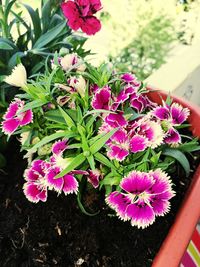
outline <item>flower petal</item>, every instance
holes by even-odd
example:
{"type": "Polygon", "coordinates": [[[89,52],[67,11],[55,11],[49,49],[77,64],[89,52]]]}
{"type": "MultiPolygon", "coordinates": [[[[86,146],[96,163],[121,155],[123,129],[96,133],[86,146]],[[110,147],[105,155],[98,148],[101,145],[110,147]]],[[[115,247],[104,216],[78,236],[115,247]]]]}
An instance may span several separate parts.
{"type": "Polygon", "coordinates": [[[138,195],[146,191],[153,186],[154,182],[154,180],[148,173],[136,171],[131,171],[133,172],[129,173],[127,177],[123,178],[120,184],[120,187],[124,190],[129,193],[131,193],[134,195],[138,195]]]}
{"type": "Polygon", "coordinates": [[[63,191],[65,194],[66,195],[72,193],[73,193],[77,194],[78,188],[78,183],[75,177],[72,175],[71,175],[68,174],[64,176],[63,179],[64,180],[63,191]]]}
{"type": "Polygon", "coordinates": [[[132,226],[136,226],[143,229],[152,224],[155,220],[155,215],[152,207],[151,207],[146,204],[141,202],[142,203],[132,204],[127,207],[127,216],[131,218],[131,222],[132,226]]]}
{"type": "Polygon", "coordinates": [[[27,110],[27,111],[21,114],[19,114],[19,118],[21,118],[20,121],[20,126],[23,126],[28,124],[32,122],[33,118],[33,114],[32,110],[27,110]]]}
{"type": "Polygon", "coordinates": [[[52,145],[52,153],[56,155],[62,155],[62,154],[67,148],[67,141],[69,140],[65,139],[64,140],[60,140],[56,142],[52,145]]]}
{"type": "Polygon", "coordinates": [[[101,23],[96,17],[92,16],[90,17],[86,17],[82,22],[80,28],[81,26],[82,31],[88,35],[93,35],[99,31],[100,31],[101,27],[101,23]]]}
{"type": "Polygon", "coordinates": [[[13,119],[8,119],[2,122],[2,131],[6,134],[10,135],[19,127],[20,123],[19,119],[17,118],[11,118],[13,119]]]}
{"type": "Polygon", "coordinates": [[[132,137],[130,141],[130,149],[132,153],[136,153],[142,151],[144,151],[147,147],[147,139],[145,137],[138,135],[136,135],[132,137]]]}

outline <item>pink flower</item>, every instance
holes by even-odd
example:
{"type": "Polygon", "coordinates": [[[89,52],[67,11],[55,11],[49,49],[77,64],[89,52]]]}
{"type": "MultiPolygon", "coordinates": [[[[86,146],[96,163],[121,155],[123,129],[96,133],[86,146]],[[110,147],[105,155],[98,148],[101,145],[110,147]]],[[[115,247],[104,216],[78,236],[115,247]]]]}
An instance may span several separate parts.
{"type": "Polygon", "coordinates": [[[124,103],[129,100],[130,106],[135,109],[140,113],[145,109],[155,107],[155,103],[151,102],[149,98],[143,93],[138,92],[140,85],[140,83],[136,82],[129,82],[120,92],[114,99],[114,101],[111,109],[115,111],[119,106],[119,105],[124,103]]]}
{"type": "Polygon", "coordinates": [[[61,168],[60,168],[56,166],[52,166],[48,173],[47,174],[47,182],[48,186],[51,190],[53,189],[56,191],[60,193],[63,191],[65,195],[72,193],[74,193],[76,194],[78,190],[78,183],[72,172],[71,172],[67,174],[62,177],[55,179],[55,176],[59,174],[61,172],[61,168]]]}
{"type": "Polygon", "coordinates": [[[121,76],[121,80],[125,82],[126,83],[132,84],[133,86],[139,88],[141,84],[141,83],[137,81],[137,79],[135,75],[130,73],[126,73],[121,76]]]}
{"type": "Polygon", "coordinates": [[[36,203],[40,201],[45,202],[47,199],[47,188],[46,177],[46,173],[48,166],[48,165],[45,161],[41,160],[36,160],[34,161],[33,161],[30,168],[25,171],[25,178],[26,182],[23,187],[24,193],[27,199],[32,202],[36,203]]]}
{"type": "Polygon", "coordinates": [[[99,170],[97,169],[95,170],[89,170],[88,173],[87,179],[89,183],[91,183],[94,188],[97,188],[99,185],[99,180],[101,177],[102,176],[99,170]]]}
{"type": "Polygon", "coordinates": [[[111,100],[111,89],[107,86],[104,87],[95,91],[95,93],[93,97],[91,105],[92,105],[93,109],[102,109],[109,110],[110,108],[109,109],[109,104],[111,100]]]}
{"type": "Polygon", "coordinates": [[[123,115],[123,112],[119,112],[114,114],[112,113],[110,113],[107,117],[106,115],[105,121],[108,125],[112,127],[112,128],[123,127],[127,126],[128,123],[123,115]]]}
{"type": "Polygon", "coordinates": [[[139,228],[145,228],[150,225],[154,222],[156,216],[162,216],[168,212],[170,208],[169,200],[175,195],[172,189],[171,181],[167,175],[159,169],[148,173],[135,171],[131,172],[128,176],[122,179],[120,186],[123,191],[121,192],[116,191],[111,193],[106,199],[107,204],[116,211],[118,217],[125,221],[130,219],[132,226],[136,226],[139,228]]]}
{"type": "Polygon", "coordinates": [[[176,126],[180,125],[188,118],[189,114],[190,113],[188,108],[184,108],[180,105],[178,103],[174,103],[170,106],[166,105],[166,104],[163,106],[159,106],[155,108],[152,112],[152,115],[156,117],[158,119],[162,121],[168,121],[171,125],[176,126]]]}
{"type": "Polygon", "coordinates": [[[67,141],[69,140],[65,139],[64,140],[55,142],[52,146],[52,153],[58,156],[58,155],[62,155],[63,153],[67,148],[67,141]]]}
{"type": "Polygon", "coordinates": [[[108,152],[107,153],[108,158],[113,159],[120,161],[124,160],[128,155],[129,153],[129,139],[127,134],[125,130],[120,129],[110,138],[107,144],[109,148],[108,152]]]}
{"type": "Polygon", "coordinates": [[[130,140],[130,150],[134,153],[141,151],[143,151],[148,147],[155,148],[163,143],[163,140],[165,135],[160,124],[159,123],[149,119],[148,117],[143,117],[143,118],[139,120],[132,125],[132,129],[129,134],[130,140]]]}
{"type": "Polygon", "coordinates": [[[178,131],[172,127],[173,128],[171,128],[166,132],[166,136],[164,138],[164,142],[167,144],[175,145],[181,143],[181,137],[178,131]]]}
{"type": "Polygon", "coordinates": [[[21,100],[16,98],[15,101],[10,104],[7,110],[7,111],[3,117],[4,121],[2,123],[2,129],[5,134],[11,135],[19,126],[23,126],[28,124],[32,122],[33,118],[33,114],[31,110],[28,110],[24,112],[20,112],[24,107],[24,101],[21,100]]]}
{"type": "Polygon", "coordinates": [[[188,108],[184,108],[180,105],[178,103],[174,103],[170,106],[164,104],[164,106],[159,106],[154,109],[151,113],[151,115],[161,122],[161,124],[166,134],[164,140],[164,142],[171,145],[175,145],[179,143],[181,143],[181,137],[177,130],[174,127],[181,125],[187,119],[189,115],[189,112],[188,108]]]}
{"type": "Polygon", "coordinates": [[[64,16],[68,19],[68,23],[69,27],[76,31],[80,28],[84,32],[89,35],[93,35],[101,29],[101,24],[99,20],[94,16],[95,13],[101,9],[101,4],[100,0],[75,0],[73,1],[68,1],[61,4],[61,6],[64,16]]]}

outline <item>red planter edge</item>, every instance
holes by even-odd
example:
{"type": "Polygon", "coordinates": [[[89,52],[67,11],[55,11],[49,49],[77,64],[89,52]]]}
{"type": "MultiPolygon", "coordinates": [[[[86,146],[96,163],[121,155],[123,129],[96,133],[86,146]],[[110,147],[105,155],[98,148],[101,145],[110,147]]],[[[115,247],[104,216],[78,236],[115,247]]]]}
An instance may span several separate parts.
{"type": "MultiPolygon", "coordinates": [[[[192,182],[185,196],[181,206],[178,212],[174,222],[170,229],[168,234],[161,246],[159,251],[153,261],[152,267],[178,267],[185,251],[186,250],[200,216],[200,165],[199,165],[193,177],[192,182]]],[[[191,125],[191,130],[194,136],[200,137],[200,107],[197,106],[176,96],[171,96],[174,102],[177,102],[183,106],[189,108],[191,112],[188,120],[191,125]]],[[[148,95],[151,99],[161,105],[162,99],[167,99],[167,94],[164,92],[154,88],[148,88],[148,95]]]]}

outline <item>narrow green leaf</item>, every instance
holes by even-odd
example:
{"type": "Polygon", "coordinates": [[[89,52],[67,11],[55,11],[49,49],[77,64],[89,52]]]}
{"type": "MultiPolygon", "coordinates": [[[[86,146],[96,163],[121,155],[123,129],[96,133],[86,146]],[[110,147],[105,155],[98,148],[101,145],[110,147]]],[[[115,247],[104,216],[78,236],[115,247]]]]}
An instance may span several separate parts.
{"type": "Polygon", "coordinates": [[[58,132],[45,137],[39,142],[34,145],[29,151],[29,153],[33,152],[40,147],[56,139],[63,137],[70,138],[76,135],[73,135],[75,134],[69,131],[61,131],[63,132],[58,132]]]}
{"type": "Polygon", "coordinates": [[[65,123],[65,122],[64,118],[60,116],[60,111],[58,110],[51,110],[46,112],[45,111],[45,115],[44,117],[48,120],[58,123],[66,124],[65,123]]]}
{"type": "Polygon", "coordinates": [[[91,155],[87,157],[87,159],[89,163],[91,170],[95,170],[96,168],[95,167],[95,163],[93,155],[91,155]]]}
{"type": "Polygon", "coordinates": [[[77,155],[67,167],[68,168],[66,168],[57,175],[56,174],[55,179],[62,177],[66,174],[75,169],[79,166],[84,162],[86,158],[83,154],[82,152],[81,154],[77,155]]]}
{"type": "Polygon", "coordinates": [[[33,24],[34,32],[34,37],[35,41],[40,39],[39,36],[40,38],[41,32],[41,27],[39,14],[38,9],[34,10],[31,6],[24,4],[24,5],[28,12],[31,18],[33,24]]]}
{"type": "Polygon", "coordinates": [[[75,126],[74,122],[70,116],[59,106],[58,107],[59,109],[61,114],[63,117],[68,127],[71,127],[75,126]]]}
{"type": "Polygon", "coordinates": [[[47,103],[47,101],[43,102],[45,101],[41,101],[39,98],[39,100],[35,100],[26,104],[23,109],[19,111],[19,114],[28,110],[31,109],[31,110],[35,108],[40,107],[45,104],[47,103]]]}
{"type": "Polygon", "coordinates": [[[94,154],[95,159],[101,163],[112,169],[115,169],[116,171],[116,167],[112,164],[110,160],[107,159],[109,158],[107,158],[102,154],[98,152],[94,154]]]}
{"type": "Polygon", "coordinates": [[[33,49],[38,49],[46,46],[47,45],[57,37],[62,31],[66,26],[66,24],[67,23],[63,22],[54,27],[50,30],[48,31],[39,38],[36,42],[33,47],[33,49]]]}
{"type": "Polygon", "coordinates": [[[109,139],[118,129],[117,127],[116,129],[114,129],[107,133],[97,141],[90,147],[90,151],[93,155],[94,154],[100,150],[105,144],[109,139]]]}
{"type": "Polygon", "coordinates": [[[0,40],[0,50],[13,50],[13,47],[7,43],[5,42],[1,42],[0,40]]]}
{"type": "Polygon", "coordinates": [[[190,169],[190,165],[188,160],[184,154],[180,151],[176,149],[168,148],[164,150],[162,154],[168,156],[169,156],[177,160],[181,165],[184,169],[187,176],[189,175],[190,169]]]}

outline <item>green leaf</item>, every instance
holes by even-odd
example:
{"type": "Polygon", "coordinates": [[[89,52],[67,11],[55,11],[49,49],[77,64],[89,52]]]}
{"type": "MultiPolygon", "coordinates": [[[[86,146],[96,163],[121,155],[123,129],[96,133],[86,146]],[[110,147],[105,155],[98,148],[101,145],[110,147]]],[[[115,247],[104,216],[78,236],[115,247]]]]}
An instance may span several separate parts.
{"type": "Polygon", "coordinates": [[[0,41],[0,50],[13,50],[13,47],[7,43],[5,42],[0,41]]]}
{"type": "Polygon", "coordinates": [[[40,19],[38,9],[34,10],[31,6],[24,4],[25,7],[29,13],[30,16],[33,24],[34,32],[34,37],[35,41],[40,39],[41,31],[40,19]]]}
{"type": "Polygon", "coordinates": [[[75,124],[71,117],[59,106],[58,107],[59,109],[61,114],[63,117],[68,127],[72,127],[76,125],[75,124]]]}
{"type": "Polygon", "coordinates": [[[64,118],[60,116],[60,111],[58,110],[51,110],[46,112],[44,117],[48,120],[59,123],[65,124],[65,122],[64,118]]]}
{"type": "Polygon", "coordinates": [[[57,175],[56,174],[55,179],[62,177],[66,174],[75,169],[79,166],[84,162],[86,158],[83,154],[82,152],[81,154],[77,155],[67,167],[68,168],[66,168],[57,175]]]}
{"type": "Polygon", "coordinates": [[[184,169],[186,174],[186,176],[188,176],[190,171],[190,165],[188,160],[184,154],[180,151],[176,149],[168,148],[164,150],[162,154],[166,156],[169,156],[173,158],[179,162],[184,169]]]}
{"type": "Polygon", "coordinates": [[[43,32],[46,32],[48,29],[50,24],[51,10],[51,1],[49,0],[45,2],[42,8],[42,18],[41,16],[43,27],[43,32]]]}
{"type": "Polygon", "coordinates": [[[105,177],[100,183],[100,187],[101,189],[103,185],[108,185],[112,186],[115,185],[119,185],[120,181],[121,181],[121,177],[119,176],[113,176],[113,173],[111,177],[110,175],[105,177]]]}
{"type": "Polygon", "coordinates": [[[35,100],[26,104],[23,109],[18,112],[17,114],[19,114],[28,110],[31,109],[31,110],[35,108],[40,107],[45,104],[47,103],[47,101],[43,102],[45,101],[41,101],[39,98],[39,100],[35,100]]]}
{"type": "Polygon", "coordinates": [[[46,46],[47,45],[57,37],[62,31],[66,26],[66,24],[67,23],[63,22],[59,24],[41,36],[36,42],[33,47],[33,49],[38,49],[46,46]]]}
{"type": "Polygon", "coordinates": [[[109,158],[107,158],[102,154],[98,152],[94,154],[95,159],[104,165],[105,165],[110,168],[112,169],[116,169],[116,167],[112,164],[110,160],[107,159],[109,158]]]}
{"type": "Polygon", "coordinates": [[[107,133],[93,144],[90,148],[90,152],[93,154],[94,154],[100,150],[110,138],[118,129],[117,127],[116,129],[114,129],[107,133]]]}
{"type": "Polygon", "coordinates": [[[29,151],[29,153],[33,152],[40,147],[56,139],[63,137],[70,138],[75,136],[75,134],[69,131],[61,131],[63,132],[58,132],[45,137],[39,142],[34,145],[29,151]]]}
{"type": "Polygon", "coordinates": [[[95,167],[95,163],[93,155],[91,155],[87,157],[87,159],[89,163],[91,170],[95,170],[96,168],[95,167]]]}

